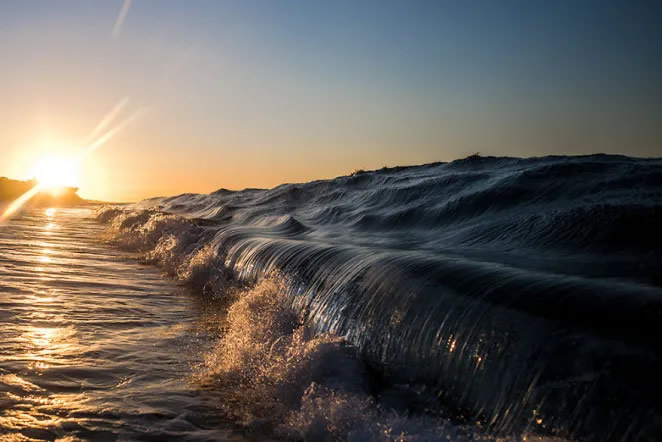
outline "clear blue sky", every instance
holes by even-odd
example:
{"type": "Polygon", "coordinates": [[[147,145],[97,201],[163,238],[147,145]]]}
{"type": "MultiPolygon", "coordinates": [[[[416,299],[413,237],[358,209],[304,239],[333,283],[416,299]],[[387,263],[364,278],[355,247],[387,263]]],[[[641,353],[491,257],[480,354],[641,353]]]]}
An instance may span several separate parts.
{"type": "Polygon", "coordinates": [[[117,35],[111,35],[124,1],[15,1],[0,2],[0,54],[2,58],[0,141],[3,154],[0,175],[21,176],[44,150],[64,150],[79,143],[121,97],[131,97],[126,112],[145,107],[148,112],[87,158],[81,177],[81,192],[88,197],[126,199],[189,191],[207,192],[219,188],[262,187],[339,175],[360,167],[367,168],[448,160],[474,153],[525,156],[605,152],[644,156],[662,156],[662,3],[637,1],[240,1],[194,1],[134,0],[117,35]]]}

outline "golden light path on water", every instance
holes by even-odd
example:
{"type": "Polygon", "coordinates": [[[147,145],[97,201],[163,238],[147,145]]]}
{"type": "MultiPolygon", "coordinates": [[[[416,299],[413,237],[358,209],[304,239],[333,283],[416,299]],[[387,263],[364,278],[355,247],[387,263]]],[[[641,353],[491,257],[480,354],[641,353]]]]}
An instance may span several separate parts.
{"type": "Polygon", "coordinates": [[[214,397],[200,393],[190,377],[209,340],[200,338],[205,332],[200,327],[200,306],[156,270],[122,258],[122,252],[100,243],[103,227],[95,221],[89,208],[31,208],[0,226],[0,398],[0,441],[56,440],[61,441],[106,440],[132,440],[139,434],[150,440],[172,440],[186,435],[187,440],[236,440],[213,416],[214,397]]]}

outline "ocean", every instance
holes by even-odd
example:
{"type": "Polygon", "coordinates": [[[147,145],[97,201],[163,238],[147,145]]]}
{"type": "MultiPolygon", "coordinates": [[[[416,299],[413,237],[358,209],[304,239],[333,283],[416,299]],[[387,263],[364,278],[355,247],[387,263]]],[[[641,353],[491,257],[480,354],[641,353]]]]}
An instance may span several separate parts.
{"type": "Polygon", "coordinates": [[[213,343],[215,334],[205,323],[211,310],[163,275],[158,269],[142,264],[103,242],[104,227],[95,220],[95,211],[88,208],[66,209],[29,209],[0,226],[0,441],[60,440],[237,440],[231,427],[223,422],[216,411],[219,398],[194,386],[190,380],[204,353],[213,343]]]}
{"type": "Polygon", "coordinates": [[[121,440],[201,440],[270,439],[303,440],[659,440],[662,436],[662,345],[662,160],[603,155],[520,159],[471,156],[454,162],[356,172],[349,176],[265,189],[226,190],[149,199],[133,205],[64,209],[29,209],[0,227],[0,434],[20,440],[90,439],[121,440]]]}

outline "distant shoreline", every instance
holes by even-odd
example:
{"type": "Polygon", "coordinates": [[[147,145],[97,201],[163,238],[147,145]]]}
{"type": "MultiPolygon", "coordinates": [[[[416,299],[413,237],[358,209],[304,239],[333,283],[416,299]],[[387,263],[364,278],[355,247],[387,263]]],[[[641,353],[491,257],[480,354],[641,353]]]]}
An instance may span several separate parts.
{"type": "MultiPolygon", "coordinates": [[[[54,206],[59,207],[64,206],[92,204],[96,202],[86,200],[77,195],[78,187],[63,187],[58,195],[54,195],[47,191],[39,192],[28,202],[27,207],[33,207],[54,206]]],[[[25,181],[10,179],[6,177],[0,177],[0,204],[11,202],[35,187],[37,184],[36,180],[27,180],[25,181]]]]}

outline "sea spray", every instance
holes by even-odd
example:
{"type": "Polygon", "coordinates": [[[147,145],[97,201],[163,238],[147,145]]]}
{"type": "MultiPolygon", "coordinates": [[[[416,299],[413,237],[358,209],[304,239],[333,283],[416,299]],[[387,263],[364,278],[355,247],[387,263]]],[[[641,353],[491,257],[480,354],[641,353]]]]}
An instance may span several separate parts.
{"type": "Polygon", "coordinates": [[[423,387],[451,417],[479,421],[491,434],[557,434],[586,439],[627,438],[654,440],[662,431],[659,372],[662,368],[658,335],[662,312],[661,267],[662,237],[658,226],[662,220],[662,162],[598,155],[582,157],[554,157],[527,159],[473,157],[451,163],[389,169],[265,190],[218,191],[208,195],[183,195],[144,201],[124,212],[109,208],[99,214],[111,224],[113,241],[162,266],[168,273],[232,304],[238,295],[278,275],[282,304],[296,313],[313,338],[326,335],[341,338],[379,384],[372,397],[397,384],[423,387]]]}
{"type": "Polygon", "coordinates": [[[306,326],[299,314],[287,306],[283,284],[275,276],[267,279],[243,293],[228,311],[227,330],[206,362],[205,380],[223,393],[223,406],[227,413],[250,428],[268,432],[287,439],[306,440],[472,440],[483,438],[475,428],[453,425],[446,421],[427,416],[413,416],[383,407],[371,393],[370,375],[352,347],[341,338],[328,333],[314,336],[306,326]]]}
{"type": "MultiPolygon", "coordinates": [[[[109,240],[128,251],[140,252],[143,259],[159,265],[173,276],[199,289],[215,301],[222,299],[229,305],[227,313],[216,317],[220,337],[196,375],[197,382],[204,388],[212,388],[223,398],[220,406],[225,416],[232,418],[252,432],[295,440],[325,440],[382,441],[491,440],[478,427],[453,423],[442,417],[422,414],[411,415],[406,405],[424,404],[417,393],[402,394],[409,387],[401,386],[382,392],[386,405],[380,404],[380,397],[373,394],[374,389],[368,368],[360,359],[355,349],[343,339],[330,333],[314,334],[306,324],[305,315],[295,310],[287,298],[289,281],[275,272],[251,287],[243,286],[229,277],[210,244],[198,244],[189,221],[151,211],[137,213],[105,207],[98,212],[98,219],[113,223],[109,240]],[[401,395],[402,400],[392,404],[394,395],[401,395]]],[[[427,397],[427,403],[435,402],[433,397],[427,397]]]]}

